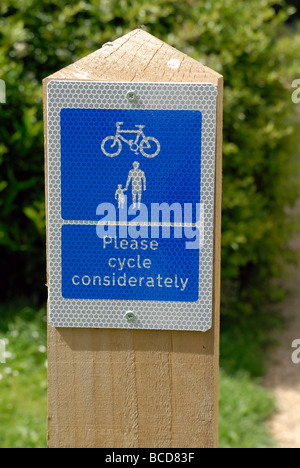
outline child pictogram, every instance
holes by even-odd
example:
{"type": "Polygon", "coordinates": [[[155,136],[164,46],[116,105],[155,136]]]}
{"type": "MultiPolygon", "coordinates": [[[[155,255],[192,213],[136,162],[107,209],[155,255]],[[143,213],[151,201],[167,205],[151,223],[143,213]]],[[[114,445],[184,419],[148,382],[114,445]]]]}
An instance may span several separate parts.
{"type": "Polygon", "coordinates": [[[118,185],[118,188],[115,193],[115,198],[118,202],[118,208],[123,210],[125,202],[125,197],[124,193],[128,190],[131,182],[132,188],[132,195],[133,209],[137,208],[140,209],[141,202],[142,196],[142,192],[146,190],[146,179],[145,172],[139,169],[140,164],[137,161],[133,163],[133,168],[129,172],[126,185],[124,189],[123,189],[121,184],[118,185]]]}

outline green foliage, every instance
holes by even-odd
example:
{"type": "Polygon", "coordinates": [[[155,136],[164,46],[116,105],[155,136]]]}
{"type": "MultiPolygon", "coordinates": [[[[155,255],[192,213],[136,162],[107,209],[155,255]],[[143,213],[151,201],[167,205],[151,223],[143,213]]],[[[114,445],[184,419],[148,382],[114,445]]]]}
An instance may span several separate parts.
{"type": "MultiPolygon", "coordinates": [[[[46,323],[45,310],[36,311],[30,308],[17,309],[0,307],[0,339],[6,342],[6,353],[7,360],[5,364],[0,364],[0,448],[46,448],[46,388],[47,384],[46,355],[46,323]]],[[[220,376],[220,444],[222,448],[264,448],[272,446],[272,441],[267,433],[264,421],[274,411],[273,402],[268,393],[256,383],[252,381],[248,374],[239,370],[232,375],[232,356],[247,354],[248,342],[236,341],[232,340],[229,353],[221,358],[224,369],[220,376]]],[[[228,331],[222,334],[227,343],[234,337],[228,331]]],[[[257,357],[256,343],[252,341],[251,349],[257,357]]],[[[251,371],[251,365],[246,365],[246,370],[251,371]]]]}
{"type": "Polygon", "coordinates": [[[283,320],[278,317],[277,313],[270,314],[265,311],[257,316],[241,317],[238,323],[227,323],[223,326],[221,336],[221,349],[220,362],[221,366],[220,381],[220,401],[219,432],[221,448],[269,448],[276,444],[270,436],[266,423],[269,417],[273,415],[275,410],[274,399],[266,389],[262,387],[259,380],[265,373],[265,367],[269,350],[275,343],[270,337],[270,329],[282,325],[283,320]]]}
{"type": "Polygon", "coordinates": [[[46,364],[46,333],[45,310],[37,311],[28,308],[19,310],[16,319],[11,322],[11,315],[15,315],[15,310],[0,308],[0,339],[4,339],[6,343],[6,364],[0,364],[0,415],[0,448],[46,448],[47,375],[46,364]]]}
{"type": "Polygon", "coordinates": [[[255,0],[239,2],[232,0],[155,0],[109,0],[71,1],[67,3],[62,0],[2,0],[0,7],[0,77],[7,83],[7,104],[0,106],[0,187],[1,194],[0,253],[4,267],[0,276],[4,294],[14,295],[16,283],[22,271],[25,293],[44,285],[44,242],[42,93],[41,82],[43,78],[95,50],[103,44],[141,25],[149,32],[222,73],[225,79],[224,144],[223,279],[223,310],[230,315],[250,314],[266,300],[276,298],[276,291],[270,289],[269,279],[279,274],[282,257],[290,234],[286,208],[292,205],[297,195],[293,178],[295,171],[291,158],[297,147],[296,130],[293,125],[294,105],[291,101],[289,86],[299,70],[299,54],[300,36],[291,37],[285,33],[283,24],[294,11],[293,7],[285,8],[283,1],[267,0],[255,0]],[[279,11],[273,8],[274,4],[283,6],[279,11]]]}
{"type": "Polygon", "coordinates": [[[228,319],[222,328],[220,348],[220,363],[223,370],[230,374],[245,372],[252,378],[258,378],[264,375],[267,362],[268,351],[275,345],[274,340],[270,336],[270,330],[277,328],[283,327],[284,323],[276,310],[272,310],[272,314],[266,311],[262,312],[258,315],[242,316],[237,323],[231,323],[228,319]]]}
{"type": "Polygon", "coordinates": [[[264,422],[274,413],[274,403],[267,391],[254,382],[245,374],[240,374],[233,376],[229,376],[225,372],[221,372],[220,381],[220,417],[219,421],[220,429],[220,448],[271,448],[274,443],[267,431],[264,422]]]}

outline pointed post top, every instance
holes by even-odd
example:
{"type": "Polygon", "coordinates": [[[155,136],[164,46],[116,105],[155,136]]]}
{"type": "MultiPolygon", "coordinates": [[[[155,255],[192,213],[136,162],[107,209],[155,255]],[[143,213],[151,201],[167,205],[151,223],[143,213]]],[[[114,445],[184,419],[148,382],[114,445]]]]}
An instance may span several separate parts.
{"type": "Polygon", "coordinates": [[[124,36],[103,45],[100,49],[46,78],[47,83],[51,80],[80,80],[103,81],[160,82],[210,82],[217,85],[222,76],[214,71],[141,29],[136,29],[124,36]]]}

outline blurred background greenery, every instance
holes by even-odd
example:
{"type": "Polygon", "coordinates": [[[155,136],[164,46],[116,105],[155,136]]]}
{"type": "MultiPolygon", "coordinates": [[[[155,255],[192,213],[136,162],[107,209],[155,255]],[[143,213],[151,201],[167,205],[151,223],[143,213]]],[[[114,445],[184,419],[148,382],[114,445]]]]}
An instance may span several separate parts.
{"type": "Polygon", "coordinates": [[[6,365],[0,365],[0,447],[44,447],[46,443],[45,428],[45,323],[42,319],[45,315],[45,227],[42,98],[42,79],[133,29],[140,27],[224,75],[225,83],[224,124],[224,172],[222,262],[221,414],[221,446],[246,448],[265,447],[272,443],[262,422],[273,412],[273,401],[256,380],[264,374],[265,352],[270,342],[270,330],[280,323],[280,316],[269,305],[283,298],[284,292],[274,280],[281,276],[288,261],[295,261],[295,254],[289,250],[288,242],[298,226],[292,209],[299,196],[299,169],[296,155],[299,148],[299,128],[296,123],[296,108],[291,99],[291,82],[299,77],[300,55],[300,36],[296,1],[252,0],[104,0],[75,1],[51,0],[0,0],[0,77],[7,85],[7,105],[0,105],[0,207],[1,308],[0,337],[7,341],[8,356],[6,365]]]}

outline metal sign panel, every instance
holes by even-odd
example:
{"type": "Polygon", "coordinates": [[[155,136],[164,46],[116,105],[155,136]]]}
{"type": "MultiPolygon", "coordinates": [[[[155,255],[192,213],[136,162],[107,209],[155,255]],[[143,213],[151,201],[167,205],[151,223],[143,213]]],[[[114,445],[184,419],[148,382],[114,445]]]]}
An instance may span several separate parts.
{"type": "Polygon", "coordinates": [[[194,330],[208,331],[212,324],[213,244],[216,117],[217,88],[211,84],[96,82],[70,81],[51,81],[48,85],[47,115],[48,137],[48,173],[49,291],[50,324],[57,327],[129,328],[153,329],[194,330]]]}

